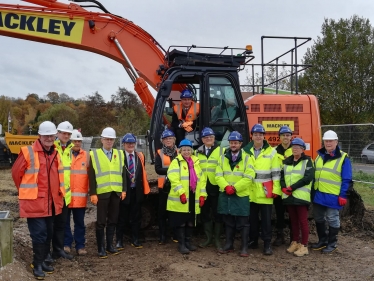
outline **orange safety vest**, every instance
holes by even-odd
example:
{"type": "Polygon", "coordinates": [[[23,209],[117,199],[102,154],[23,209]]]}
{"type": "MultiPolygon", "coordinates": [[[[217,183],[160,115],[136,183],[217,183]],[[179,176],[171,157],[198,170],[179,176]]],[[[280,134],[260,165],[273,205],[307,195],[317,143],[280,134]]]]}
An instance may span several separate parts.
{"type": "Polygon", "coordinates": [[[144,194],[149,194],[150,192],[150,187],[147,178],[147,176],[145,168],[145,157],[143,153],[140,153],[136,152],[137,155],[141,161],[142,166],[143,182],[144,194]]]}
{"type": "MultiPolygon", "coordinates": [[[[21,182],[19,190],[19,199],[37,199],[38,193],[38,176],[40,165],[38,152],[37,154],[33,149],[33,146],[25,146],[20,148],[27,163],[27,167],[24,175],[21,182]]],[[[60,185],[60,191],[65,197],[64,176],[64,170],[61,159],[57,152],[58,165],[58,169],[60,185]]]]}
{"type": "Polygon", "coordinates": [[[182,120],[187,122],[196,120],[198,115],[199,115],[200,110],[200,106],[198,103],[192,102],[192,103],[186,115],[185,119],[182,118],[182,116],[183,108],[181,104],[178,104],[174,105],[173,109],[174,111],[177,115],[179,120],[182,120]]]}
{"type": "Polygon", "coordinates": [[[71,199],[71,203],[67,206],[70,208],[82,208],[86,207],[87,203],[88,193],[88,168],[90,156],[87,152],[81,149],[79,153],[75,158],[73,155],[73,150],[70,150],[70,158],[71,162],[70,171],[70,179],[71,199]]]}
{"type": "MultiPolygon", "coordinates": [[[[171,158],[163,153],[162,149],[158,149],[157,151],[160,156],[162,164],[162,168],[167,168],[169,167],[171,162],[171,158]]],[[[158,188],[163,188],[165,181],[166,176],[164,175],[158,175],[158,188]]]]}

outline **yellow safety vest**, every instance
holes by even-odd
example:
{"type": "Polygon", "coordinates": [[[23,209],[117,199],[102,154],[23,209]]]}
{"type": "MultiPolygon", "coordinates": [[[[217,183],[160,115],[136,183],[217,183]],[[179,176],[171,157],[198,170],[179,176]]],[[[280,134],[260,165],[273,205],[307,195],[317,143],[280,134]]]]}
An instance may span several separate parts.
{"type": "Polygon", "coordinates": [[[218,164],[218,161],[221,155],[225,152],[225,148],[221,147],[216,147],[211,153],[208,158],[204,153],[200,152],[197,150],[195,150],[195,156],[199,157],[200,162],[200,166],[202,170],[205,174],[209,180],[210,184],[217,185],[215,178],[216,176],[216,168],[218,164]]]}
{"type": "Polygon", "coordinates": [[[342,180],[341,173],[342,169],[342,165],[347,154],[341,150],[341,157],[328,161],[323,165],[323,159],[319,154],[315,161],[315,181],[314,188],[322,192],[335,195],[339,195],[341,187],[342,180]]]}
{"type": "Polygon", "coordinates": [[[107,157],[102,149],[94,149],[90,151],[92,163],[95,173],[97,185],[97,194],[109,193],[113,191],[116,192],[122,192],[122,188],[123,180],[122,175],[124,163],[124,155],[122,150],[113,149],[112,153],[112,157],[111,162],[107,157]]]}
{"type": "MultiPolygon", "coordinates": [[[[283,169],[284,171],[284,175],[286,186],[288,187],[302,179],[304,177],[306,168],[307,166],[308,160],[301,160],[296,166],[290,165],[284,165],[283,169]]],[[[310,202],[310,196],[312,183],[311,181],[308,185],[298,188],[292,192],[292,196],[298,199],[304,200],[305,201],[310,202]]],[[[288,195],[287,195],[282,192],[282,199],[284,199],[288,197],[288,195]]]]}
{"type": "MultiPolygon", "coordinates": [[[[277,153],[277,155],[280,161],[281,165],[283,165],[283,160],[284,160],[290,156],[292,155],[292,147],[290,146],[289,148],[284,151],[284,155],[277,153]]],[[[280,145],[282,145],[281,143],[280,145]]]]}

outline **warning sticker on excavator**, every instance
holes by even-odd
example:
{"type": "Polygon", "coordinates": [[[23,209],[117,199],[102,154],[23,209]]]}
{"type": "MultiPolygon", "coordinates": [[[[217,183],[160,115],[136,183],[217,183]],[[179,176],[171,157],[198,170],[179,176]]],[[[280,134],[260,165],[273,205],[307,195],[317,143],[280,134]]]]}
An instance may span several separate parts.
{"type": "Polygon", "coordinates": [[[33,13],[27,13],[11,12],[3,10],[0,10],[0,31],[12,32],[15,33],[31,36],[61,41],[80,44],[82,40],[83,29],[84,25],[84,18],[77,18],[71,19],[67,17],[55,15],[51,16],[47,16],[33,13]]]}
{"type": "Polygon", "coordinates": [[[284,121],[262,121],[262,124],[267,132],[275,131],[279,131],[279,130],[282,126],[286,126],[290,127],[291,130],[294,131],[294,121],[286,121],[282,120],[284,121]]]}

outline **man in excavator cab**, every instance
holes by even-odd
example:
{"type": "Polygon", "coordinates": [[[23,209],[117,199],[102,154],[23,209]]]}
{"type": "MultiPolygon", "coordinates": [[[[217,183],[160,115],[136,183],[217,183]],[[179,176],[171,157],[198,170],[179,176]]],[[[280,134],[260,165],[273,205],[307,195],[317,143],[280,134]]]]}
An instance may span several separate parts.
{"type": "Polygon", "coordinates": [[[173,106],[173,112],[172,119],[171,128],[174,132],[176,136],[176,143],[179,144],[181,140],[185,138],[186,133],[192,132],[196,127],[197,119],[200,112],[200,105],[193,100],[193,95],[191,91],[186,89],[181,92],[180,98],[181,102],[173,106]]]}

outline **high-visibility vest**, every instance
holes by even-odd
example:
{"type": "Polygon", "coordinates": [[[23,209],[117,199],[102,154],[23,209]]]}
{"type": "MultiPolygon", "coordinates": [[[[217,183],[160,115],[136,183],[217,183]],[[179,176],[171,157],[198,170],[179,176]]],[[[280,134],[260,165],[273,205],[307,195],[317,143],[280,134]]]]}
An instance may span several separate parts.
{"type": "Polygon", "coordinates": [[[174,105],[173,109],[176,114],[177,114],[178,118],[178,120],[188,121],[192,121],[196,120],[199,114],[200,110],[200,106],[198,103],[192,102],[192,103],[184,119],[182,117],[183,107],[181,104],[181,103],[174,105]]]}
{"type": "Polygon", "coordinates": [[[221,147],[216,147],[211,153],[208,158],[204,153],[197,150],[195,150],[195,156],[199,157],[200,162],[200,166],[202,170],[206,175],[209,180],[210,184],[217,185],[215,178],[216,176],[216,167],[217,167],[220,156],[225,152],[225,148],[221,147]]]}
{"type": "MultiPolygon", "coordinates": [[[[287,187],[288,187],[302,179],[304,177],[306,168],[307,166],[308,160],[302,160],[295,166],[291,165],[287,165],[285,164],[283,168],[285,181],[287,187]]],[[[298,188],[292,192],[292,196],[298,199],[304,200],[305,201],[310,202],[310,196],[312,183],[311,181],[308,185],[298,188]]],[[[288,195],[287,195],[282,192],[282,199],[284,199],[288,197],[288,195]]]]}
{"type": "Polygon", "coordinates": [[[143,186],[143,190],[144,194],[149,194],[150,192],[150,187],[148,182],[147,175],[145,168],[145,158],[144,154],[140,152],[136,152],[136,153],[140,160],[142,165],[142,172],[143,186]]]}
{"type": "Polygon", "coordinates": [[[71,149],[74,145],[71,143],[65,147],[63,151],[60,140],[55,140],[54,143],[59,154],[61,158],[64,169],[64,175],[65,195],[64,199],[66,205],[69,205],[71,201],[70,177],[70,153],[71,149]]]}
{"type": "MultiPolygon", "coordinates": [[[[158,149],[157,151],[161,159],[162,167],[163,168],[167,168],[169,167],[171,162],[171,158],[168,156],[164,154],[162,149],[158,149]]],[[[164,175],[158,175],[158,188],[163,188],[165,181],[166,176],[164,175]]]]}
{"type": "Polygon", "coordinates": [[[278,158],[280,159],[281,165],[283,165],[283,160],[284,160],[290,156],[292,155],[292,147],[290,146],[289,148],[284,151],[284,155],[277,153],[278,158]]]}
{"type": "Polygon", "coordinates": [[[107,157],[102,149],[92,149],[90,152],[93,168],[95,172],[96,179],[97,185],[97,194],[109,193],[113,191],[116,192],[122,192],[123,179],[122,175],[124,163],[124,155],[122,150],[113,149],[111,162],[107,157]]]}
{"type": "Polygon", "coordinates": [[[341,157],[328,161],[323,165],[323,159],[319,154],[315,161],[315,181],[314,188],[322,192],[335,195],[339,195],[341,187],[342,180],[341,173],[342,169],[342,165],[347,154],[341,150],[341,157]]]}
{"type": "MultiPolygon", "coordinates": [[[[22,178],[19,190],[19,199],[36,199],[38,195],[38,175],[40,167],[39,157],[38,152],[34,151],[33,146],[25,146],[20,148],[26,160],[27,166],[24,176],[22,178]]],[[[60,188],[61,193],[65,196],[64,181],[64,172],[61,159],[58,152],[56,156],[58,160],[58,172],[59,176],[60,188]]]]}
{"type": "Polygon", "coordinates": [[[90,155],[84,150],[80,148],[79,154],[75,157],[73,154],[73,150],[70,150],[70,161],[71,163],[69,172],[70,174],[71,203],[67,206],[70,208],[81,208],[86,207],[87,203],[88,193],[88,175],[87,170],[88,172],[89,159],[90,155]]]}

